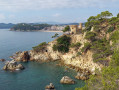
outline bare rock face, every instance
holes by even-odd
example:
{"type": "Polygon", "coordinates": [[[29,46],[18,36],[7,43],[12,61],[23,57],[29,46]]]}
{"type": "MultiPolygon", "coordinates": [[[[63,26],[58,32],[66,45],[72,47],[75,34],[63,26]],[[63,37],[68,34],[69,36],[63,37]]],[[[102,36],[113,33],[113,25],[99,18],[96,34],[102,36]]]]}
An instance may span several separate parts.
{"type": "Polygon", "coordinates": [[[23,65],[22,64],[18,64],[15,60],[10,61],[6,62],[5,66],[2,68],[5,70],[13,70],[11,71],[17,70],[21,70],[25,69],[23,65]]]}
{"type": "Polygon", "coordinates": [[[49,86],[48,84],[45,88],[45,90],[55,90],[55,88],[53,84],[51,82],[49,86]]]}
{"type": "Polygon", "coordinates": [[[21,55],[21,59],[23,62],[27,62],[28,61],[30,57],[28,53],[28,51],[24,51],[24,53],[23,51],[21,55]]]}
{"type": "Polygon", "coordinates": [[[30,56],[28,51],[25,51],[21,52],[18,53],[17,51],[16,54],[13,56],[16,61],[28,62],[30,60],[30,56]]]}
{"type": "Polygon", "coordinates": [[[7,61],[4,59],[0,59],[0,61],[5,62],[3,61],[7,61]]]}
{"type": "Polygon", "coordinates": [[[62,77],[62,79],[60,81],[61,84],[75,84],[75,81],[69,77],[67,76],[66,76],[62,77]]]}
{"type": "Polygon", "coordinates": [[[85,80],[89,79],[89,75],[91,75],[87,72],[82,72],[84,73],[76,73],[78,74],[74,77],[77,79],[81,80],[85,80]]]}

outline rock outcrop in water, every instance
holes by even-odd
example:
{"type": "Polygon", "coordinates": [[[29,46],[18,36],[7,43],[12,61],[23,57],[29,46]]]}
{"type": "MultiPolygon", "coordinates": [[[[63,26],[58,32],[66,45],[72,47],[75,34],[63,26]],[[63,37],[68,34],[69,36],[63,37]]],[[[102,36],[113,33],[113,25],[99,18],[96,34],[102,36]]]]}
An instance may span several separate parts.
{"type": "Polygon", "coordinates": [[[6,62],[4,67],[2,68],[5,70],[13,70],[11,71],[17,70],[21,70],[25,69],[23,65],[22,64],[18,64],[15,60],[10,61],[6,62]]]}
{"type": "Polygon", "coordinates": [[[0,61],[5,62],[3,61],[7,61],[4,59],[0,59],[0,61]]]}
{"type": "Polygon", "coordinates": [[[75,84],[75,81],[69,77],[67,76],[66,76],[62,77],[62,79],[60,81],[61,84],[75,84]]]}
{"type": "Polygon", "coordinates": [[[24,51],[22,52],[16,52],[16,55],[15,53],[13,57],[12,55],[13,59],[14,59],[14,57],[16,61],[28,62],[30,60],[30,56],[28,51],[24,51]],[[18,56],[18,58],[15,58],[16,57],[18,56]]]}
{"type": "Polygon", "coordinates": [[[53,84],[51,83],[45,87],[45,90],[55,90],[55,88],[53,84]]]}

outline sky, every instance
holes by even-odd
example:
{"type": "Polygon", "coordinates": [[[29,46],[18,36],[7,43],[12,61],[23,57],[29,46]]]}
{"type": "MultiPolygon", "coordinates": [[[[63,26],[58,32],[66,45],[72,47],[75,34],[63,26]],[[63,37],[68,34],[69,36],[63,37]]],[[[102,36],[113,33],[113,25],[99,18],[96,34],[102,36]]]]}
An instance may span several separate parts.
{"type": "Polygon", "coordinates": [[[29,23],[46,22],[52,22],[67,23],[84,22],[88,21],[87,20],[90,16],[94,16],[102,12],[103,11],[110,11],[115,17],[119,12],[119,0],[0,0],[0,23],[29,23]]]}

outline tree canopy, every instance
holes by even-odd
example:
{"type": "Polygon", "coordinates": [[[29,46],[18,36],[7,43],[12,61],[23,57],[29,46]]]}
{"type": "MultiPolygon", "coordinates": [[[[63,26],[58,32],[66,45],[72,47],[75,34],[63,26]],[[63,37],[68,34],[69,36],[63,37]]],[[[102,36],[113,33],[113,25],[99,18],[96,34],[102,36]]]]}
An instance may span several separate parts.
{"type": "Polygon", "coordinates": [[[70,27],[68,26],[66,26],[63,31],[64,32],[70,31],[70,27]]]}
{"type": "Polygon", "coordinates": [[[18,30],[22,31],[33,30],[40,30],[46,27],[52,26],[48,24],[37,24],[33,25],[31,24],[21,23],[19,24],[18,24],[12,27],[11,30],[16,30],[14,31],[18,30]]]}

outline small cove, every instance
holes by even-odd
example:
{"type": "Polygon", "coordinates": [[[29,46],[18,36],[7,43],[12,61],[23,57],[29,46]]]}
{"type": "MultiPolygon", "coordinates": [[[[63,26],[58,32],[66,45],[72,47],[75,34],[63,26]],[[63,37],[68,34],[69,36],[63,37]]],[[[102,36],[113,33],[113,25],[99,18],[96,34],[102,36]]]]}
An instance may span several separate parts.
{"type": "MultiPolygon", "coordinates": [[[[47,85],[51,82],[55,85],[56,89],[57,90],[73,90],[77,87],[81,87],[85,85],[84,81],[74,79],[75,74],[76,76],[76,72],[72,70],[69,70],[68,73],[65,69],[65,67],[62,67],[56,66],[56,62],[44,63],[41,64],[41,63],[36,62],[22,63],[25,67],[26,69],[22,71],[11,72],[3,71],[2,68],[4,64],[5,63],[0,62],[0,69],[1,67],[0,74],[0,90],[44,90],[44,87],[47,85]],[[63,85],[59,83],[60,79],[65,75],[69,76],[75,80],[77,83],[74,85],[63,85]]],[[[53,38],[51,38],[56,32],[16,32],[10,31],[7,29],[1,29],[0,32],[0,58],[4,58],[7,60],[9,60],[9,56],[10,56],[14,53],[18,51],[20,51],[31,50],[33,46],[35,46],[42,42],[49,42],[53,40],[53,38]]],[[[60,35],[63,33],[58,32],[60,35]]]]}

